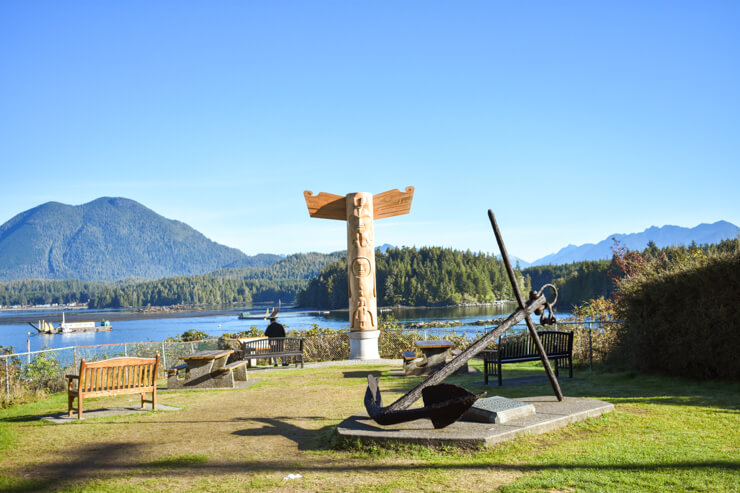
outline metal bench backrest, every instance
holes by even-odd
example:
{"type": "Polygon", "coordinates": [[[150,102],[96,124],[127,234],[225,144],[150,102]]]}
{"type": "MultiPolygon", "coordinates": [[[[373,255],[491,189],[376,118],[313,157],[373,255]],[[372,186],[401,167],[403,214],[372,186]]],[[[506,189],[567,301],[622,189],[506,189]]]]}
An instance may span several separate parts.
{"type": "MultiPolygon", "coordinates": [[[[499,338],[498,349],[499,359],[519,358],[534,358],[539,357],[534,341],[528,332],[511,336],[503,337],[499,338]]],[[[549,355],[565,355],[569,354],[572,348],[573,332],[545,331],[538,331],[537,333],[545,351],[549,355]]]]}
{"type": "Polygon", "coordinates": [[[143,358],[127,357],[115,358],[89,363],[83,359],[80,366],[79,383],[79,391],[83,393],[105,391],[112,394],[119,393],[129,393],[134,389],[151,389],[155,387],[159,362],[159,355],[155,358],[143,358]]]}
{"type": "Polygon", "coordinates": [[[302,352],[303,348],[303,338],[289,337],[284,338],[280,338],[262,339],[243,342],[242,344],[246,354],[288,352],[302,352]]]}

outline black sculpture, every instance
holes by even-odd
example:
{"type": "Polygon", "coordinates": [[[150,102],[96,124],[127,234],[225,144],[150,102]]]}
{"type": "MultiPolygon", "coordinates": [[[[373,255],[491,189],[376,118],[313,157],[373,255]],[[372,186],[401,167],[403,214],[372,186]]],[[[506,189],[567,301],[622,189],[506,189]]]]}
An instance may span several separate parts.
{"type": "Polygon", "coordinates": [[[461,387],[442,382],[476,355],[492,343],[507,330],[522,320],[526,320],[529,331],[535,343],[557,399],[562,402],[563,396],[546,354],[529,315],[533,313],[541,315],[540,322],[543,325],[554,323],[552,308],[557,299],[557,291],[554,286],[547,284],[538,291],[530,291],[529,301],[525,304],[511,266],[506,249],[493,213],[489,209],[488,214],[519,308],[494,330],[481,337],[445,366],[426,378],[423,382],[387,407],[383,407],[378,381],[374,376],[368,374],[368,385],[364,401],[368,415],[379,424],[388,425],[425,418],[431,420],[434,428],[443,428],[456,421],[485,393],[475,394],[461,387]],[[407,409],[422,396],[424,401],[424,408],[407,409]],[[554,299],[550,303],[543,293],[548,286],[554,293],[554,299]]]}

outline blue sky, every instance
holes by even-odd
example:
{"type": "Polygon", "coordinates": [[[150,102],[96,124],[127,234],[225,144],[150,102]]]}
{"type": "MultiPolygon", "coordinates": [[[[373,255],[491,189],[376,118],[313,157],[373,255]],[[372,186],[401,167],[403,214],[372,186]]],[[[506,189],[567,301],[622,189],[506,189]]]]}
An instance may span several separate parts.
{"type": "Polygon", "coordinates": [[[132,198],[166,217],[186,222],[215,241],[255,254],[345,249],[345,227],[341,222],[309,218],[302,191],[340,193],[360,191],[376,193],[412,185],[417,188],[410,214],[376,222],[376,244],[447,246],[478,251],[496,251],[486,211],[494,209],[511,253],[530,261],[572,244],[598,241],[611,234],[637,232],[653,225],[693,226],[723,219],[740,225],[740,95],[740,3],[735,1],[427,2],[257,1],[58,2],[24,1],[0,2],[0,223],[47,200],[79,205],[104,195],[132,198]]]}

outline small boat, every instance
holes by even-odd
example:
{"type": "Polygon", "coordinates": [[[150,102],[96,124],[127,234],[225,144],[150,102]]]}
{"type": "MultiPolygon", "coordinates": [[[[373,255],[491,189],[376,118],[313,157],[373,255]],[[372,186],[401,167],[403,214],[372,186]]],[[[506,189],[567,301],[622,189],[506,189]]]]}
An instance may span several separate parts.
{"type": "Polygon", "coordinates": [[[250,319],[254,320],[257,319],[261,319],[265,320],[267,319],[276,317],[281,308],[281,304],[279,300],[279,307],[271,310],[267,308],[264,315],[254,315],[249,312],[242,312],[238,315],[238,319],[244,320],[245,319],[250,319]]]}
{"type": "Polygon", "coordinates": [[[110,322],[106,320],[101,321],[99,325],[92,321],[86,322],[66,322],[64,312],[61,325],[55,327],[52,323],[40,320],[36,326],[32,322],[28,322],[38,333],[50,335],[57,334],[87,333],[94,332],[112,331],[112,326],[110,322]]]}
{"type": "Polygon", "coordinates": [[[242,312],[238,315],[238,319],[244,320],[245,319],[257,320],[258,319],[266,319],[270,317],[270,313],[271,313],[269,309],[266,309],[266,311],[264,315],[256,315],[252,314],[249,312],[242,312]]]}

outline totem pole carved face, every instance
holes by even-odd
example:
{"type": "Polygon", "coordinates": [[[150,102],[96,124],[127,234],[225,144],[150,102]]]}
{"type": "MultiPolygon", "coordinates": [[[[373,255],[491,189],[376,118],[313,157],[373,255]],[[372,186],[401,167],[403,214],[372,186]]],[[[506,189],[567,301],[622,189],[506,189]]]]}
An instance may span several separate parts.
{"type": "Polygon", "coordinates": [[[365,257],[357,257],[352,264],[352,271],[354,276],[358,278],[365,277],[371,273],[371,264],[369,259],[365,257]]]}

